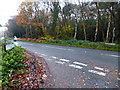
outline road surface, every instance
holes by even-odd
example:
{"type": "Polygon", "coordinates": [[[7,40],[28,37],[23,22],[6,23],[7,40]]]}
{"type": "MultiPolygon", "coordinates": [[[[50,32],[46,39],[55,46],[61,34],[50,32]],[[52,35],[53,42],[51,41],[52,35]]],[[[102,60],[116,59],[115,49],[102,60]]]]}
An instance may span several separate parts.
{"type": "Polygon", "coordinates": [[[54,83],[54,87],[52,88],[117,88],[118,86],[118,79],[119,79],[117,74],[118,72],[118,56],[118,52],[109,51],[101,50],[88,49],[84,48],[72,47],[60,46],[54,45],[42,44],[26,42],[17,41],[17,43],[16,44],[23,47],[32,52],[37,54],[37,55],[41,56],[45,59],[47,63],[53,78],[54,83]]]}

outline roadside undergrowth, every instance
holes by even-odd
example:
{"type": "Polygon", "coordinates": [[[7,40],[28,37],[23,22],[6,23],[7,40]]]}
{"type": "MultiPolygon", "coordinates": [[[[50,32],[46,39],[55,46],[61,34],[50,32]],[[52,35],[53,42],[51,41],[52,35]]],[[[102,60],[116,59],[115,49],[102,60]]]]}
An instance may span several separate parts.
{"type": "Polygon", "coordinates": [[[82,40],[44,40],[36,39],[26,38],[28,39],[24,38],[20,38],[17,40],[23,41],[37,43],[48,44],[55,45],[66,46],[79,47],[84,48],[97,49],[101,50],[116,51],[120,51],[119,46],[120,48],[120,45],[119,44],[109,45],[109,42],[108,44],[104,42],[93,42],[82,40]]]}
{"type": "Polygon", "coordinates": [[[20,47],[16,46],[14,48],[7,51],[8,52],[3,52],[2,67],[2,89],[4,90],[8,89],[13,90],[30,89],[35,89],[48,87],[52,86],[52,85],[48,79],[49,75],[47,73],[45,69],[46,69],[44,65],[43,64],[42,62],[41,64],[42,58],[40,58],[36,56],[35,55],[30,53],[24,49],[20,47]]]}
{"type": "Polygon", "coordinates": [[[2,88],[6,89],[11,88],[15,86],[18,87],[19,86],[17,81],[13,81],[9,79],[15,77],[16,76],[12,74],[14,73],[18,74],[25,73],[26,72],[24,62],[25,59],[27,58],[22,52],[26,50],[20,47],[16,46],[12,49],[6,51],[8,52],[3,52],[2,55],[3,56],[2,61],[2,88]]]}

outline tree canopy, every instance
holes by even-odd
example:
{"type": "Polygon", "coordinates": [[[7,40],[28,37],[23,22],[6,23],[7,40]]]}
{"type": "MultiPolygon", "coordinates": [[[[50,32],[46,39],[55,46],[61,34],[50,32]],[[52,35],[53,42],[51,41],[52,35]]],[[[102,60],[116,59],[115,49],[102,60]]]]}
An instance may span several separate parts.
{"type": "Polygon", "coordinates": [[[63,5],[61,6],[59,2],[46,2],[42,3],[38,2],[22,2],[18,10],[18,15],[14,16],[13,18],[9,20],[7,27],[8,27],[9,32],[18,37],[33,38],[37,38],[41,39],[44,38],[50,39],[48,38],[57,39],[74,39],[81,40],[100,41],[113,42],[117,42],[120,40],[119,36],[120,26],[119,28],[120,22],[119,18],[120,10],[120,4],[117,2],[80,2],[77,4],[70,3],[66,2],[64,2],[64,7],[63,5]]]}

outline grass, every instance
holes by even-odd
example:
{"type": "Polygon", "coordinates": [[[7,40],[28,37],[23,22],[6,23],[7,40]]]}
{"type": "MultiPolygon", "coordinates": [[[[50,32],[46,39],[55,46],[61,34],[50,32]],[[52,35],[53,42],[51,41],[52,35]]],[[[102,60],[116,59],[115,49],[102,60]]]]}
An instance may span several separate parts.
{"type": "MultiPolygon", "coordinates": [[[[0,87],[2,87],[2,42],[0,40],[0,87]]],[[[5,44],[11,44],[11,41],[9,41],[13,39],[9,38],[6,38],[7,43],[5,44]]]]}
{"type": "Polygon", "coordinates": [[[2,63],[1,65],[2,61],[2,42],[0,42],[0,88],[2,85],[2,63]]]}
{"type": "Polygon", "coordinates": [[[2,47],[0,45],[0,88],[2,85],[2,67],[1,62],[2,64],[2,47]]]}
{"type": "MultiPolygon", "coordinates": [[[[106,42],[93,42],[81,40],[43,40],[43,42],[31,41],[26,41],[28,42],[38,43],[47,44],[55,45],[66,46],[78,47],[85,48],[96,49],[103,50],[116,51],[120,51],[118,47],[120,46],[119,44],[112,45],[108,45],[104,43],[106,42]]],[[[25,41],[27,40],[23,40],[25,41]]]]}

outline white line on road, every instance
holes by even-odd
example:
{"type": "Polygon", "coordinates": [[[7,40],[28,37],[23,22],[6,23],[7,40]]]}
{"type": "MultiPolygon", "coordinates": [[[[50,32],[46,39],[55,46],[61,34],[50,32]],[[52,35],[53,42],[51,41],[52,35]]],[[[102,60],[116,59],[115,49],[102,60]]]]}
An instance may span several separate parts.
{"type": "Polygon", "coordinates": [[[50,56],[52,57],[51,58],[56,59],[58,58],[54,56],[50,56]]]}
{"type": "Polygon", "coordinates": [[[46,59],[49,60],[53,60],[51,59],[46,59]]]}
{"type": "Polygon", "coordinates": [[[46,56],[48,55],[42,54],[40,55],[45,56],[46,56]]]}
{"type": "Polygon", "coordinates": [[[48,47],[50,46],[46,46],[44,47],[48,47]]]}
{"type": "Polygon", "coordinates": [[[48,47],[51,48],[56,48],[54,47],[48,47]]]}
{"type": "Polygon", "coordinates": [[[110,72],[108,71],[110,70],[106,69],[99,67],[93,67],[96,69],[103,71],[110,72]]]}
{"type": "Polygon", "coordinates": [[[67,49],[67,50],[71,51],[75,51],[72,49],[67,49]]]}
{"type": "Polygon", "coordinates": [[[63,50],[75,51],[72,49],[67,49],[58,47],[48,46],[40,46],[42,47],[53,48],[63,50]]]}
{"type": "Polygon", "coordinates": [[[54,61],[59,64],[64,64],[66,62],[54,61]]]}
{"type": "Polygon", "coordinates": [[[34,44],[30,44],[28,45],[32,45],[34,44]]]}
{"type": "Polygon", "coordinates": [[[71,61],[70,60],[64,59],[60,59],[60,61],[67,62],[71,61]]]}
{"type": "Polygon", "coordinates": [[[65,50],[67,49],[61,48],[55,48],[58,49],[65,50]]]}
{"type": "Polygon", "coordinates": [[[87,66],[87,64],[82,63],[78,62],[74,62],[72,63],[84,66],[87,66]]]}
{"type": "Polygon", "coordinates": [[[101,53],[101,55],[103,55],[115,57],[117,58],[120,57],[120,56],[116,55],[106,54],[101,53]]]}
{"type": "Polygon", "coordinates": [[[102,76],[106,76],[106,73],[93,70],[89,70],[87,71],[95,74],[97,74],[102,76]]]}
{"type": "Polygon", "coordinates": [[[77,69],[82,69],[84,67],[77,66],[79,65],[69,64],[70,67],[79,68],[77,69]]]}

